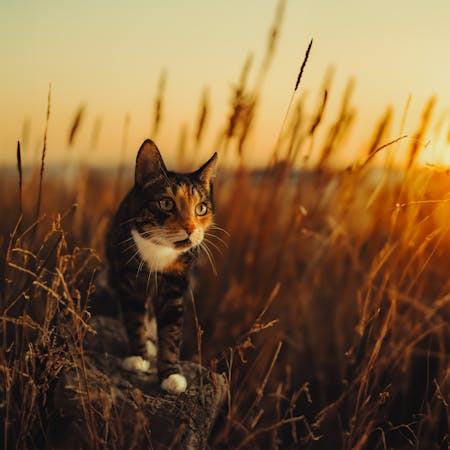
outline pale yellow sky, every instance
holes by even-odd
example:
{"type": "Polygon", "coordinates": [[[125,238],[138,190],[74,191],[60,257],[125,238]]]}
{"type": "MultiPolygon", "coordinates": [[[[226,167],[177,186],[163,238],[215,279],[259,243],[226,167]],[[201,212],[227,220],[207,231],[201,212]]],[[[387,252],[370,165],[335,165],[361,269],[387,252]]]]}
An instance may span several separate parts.
{"type": "MultiPolygon", "coordinates": [[[[25,161],[32,161],[41,147],[45,120],[48,85],[52,83],[52,104],[48,138],[48,160],[56,162],[67,156],[67,135],[74,115],[80,104],[86,104],[86,113],[70,157],[74,159],[89,155],[94,163],[116,163],[120,156],[124,118],[130,116],[126,158],[131,161],[140,142],[149,135],[158,80],[163,68],[167,71],[164,121],[156,142],[170,160],[183,126],[192,134],[197,117],[199,100],[205,86],[210,92],[211,113],[201,155],[212,152],[217,134],[226,121],[232,85],[237,82],[243,63],[250,52],[254,54],[253,77],[263,57],[268,34],[277,3],[270,0],[184,1],[169,0],[162,2],[143,0],[116,2],[101,0],[71,2],[51,0],[17,0],[0,2],[0,163],[14,161],[16,141],[23,138],[24,123],[29,123],[29,138],[24,150],[25,161]],[[97,148],[88,149],[94,123],[99,117],[102,123],[97,148]]],[[[331,92],[332,104],[337,105],[348,79],[353,77],[356,82],[352,103],[358,113],[352,136],[349,141],[349,155],[367,142],[378,119],[388,105],[392,105],[395,113],[392,137],[396,137],[404,106],[411,93],[412,97],[405,133],[412,133],[420,119],[420,112],[431,94],[438,97],[436,117],[441,115],[445,127],[450,118],[442,115],[450,106],[450,3],[446,0],[405,0],[368,2],[353,0],[292,0],[287,2],[276,55],[265,83],[256,125],[249,146],[249,161],[260,161],[260,155],[267,155],[276,141],[304,53],[310,38],[315,40],[298,95],[304,95],[308,112],[312,113],[317,103],[325,74],[330,64],[336,68],[331,92]]]]}

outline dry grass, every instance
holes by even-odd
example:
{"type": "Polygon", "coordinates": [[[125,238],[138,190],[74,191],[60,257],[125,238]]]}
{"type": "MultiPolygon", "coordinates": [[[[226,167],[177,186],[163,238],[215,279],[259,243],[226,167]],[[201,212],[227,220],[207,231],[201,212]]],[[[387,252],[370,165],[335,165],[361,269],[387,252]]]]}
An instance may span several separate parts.
{"type": "MultiPolygon", "coordinates": [[[[450,444],[450,329],[450,284],[449,279],[450,237],[450,180],[446,172],[416,165],[435,100],[429,100],[414,138],[386,135],[393,114],[388,110],[375,127],[369,146],[361,149],[361,158],[348,169],[330,170],[329,160],[343,152],[342,138],[351,126],[353,113],[349,101],[352,85],[344,92],[340,114],[328,130],[323,130],[330,91],[326,80],[316,112],[306,117],[299,106],[275,148],[276,163],[256,172],[241,164],[236,171],[221,170],[216,186],[217,224],[208,237],[218,275],[214,277],[207,257],[202,260],[186,326],[183,357],[196,360],[226,374],[230,384],[229,395],[210,437],[210,448],[411,449],[443,449],[450,444]],[[383,167],[376,157],[402,144],[409,143],[405,167],[392,169],[389,157],[383,167]],[[315,153],[317,162],[313,169],[298,170],[298,165],[315,153]],[[326,131],[324,144],[316,140],[317,130],[326,131]]],[[[36,187],[42,186],[43,170],[25,171],[19,162],[21,186],[17,196],[17,179],[1,178],[1,203],[0,318],[1,322],[0,385],[1,436],[3,448],[43,448],[52,425],[51,391],[62,369],[68,366],[83,367],[82,337],[89,332],[89,301],[95,269],[101,265],[105,231],[118,199],[130,185],[121,162],[118,176],[96,171],[85,164],[75,185],[66,185],[57,177],[47,176],[36,207],[36,187]]],[[[231,112],[218,139],[222,152],[251,153],[247,140],[259,99],[259,81],[267,69],[266,62],[254,88],[247,84],[248,62],[231,100],[231,112]]],[[[114,410],[101,418],[112,432],[103,437],[95,426],[97,412],[89,402],[84,405],[90,448],[119,448],[123,443],[123,424],[114,410]]],[[[194,142],[201,140],[209,107],[206,94],[202,98],[194,142]]],[[[153,128],[157,131],[161,119],[163,83],[161,80],[153,128]]],[[[136,434],[147,430],[146,419],[134,422],[136,434]]]]}

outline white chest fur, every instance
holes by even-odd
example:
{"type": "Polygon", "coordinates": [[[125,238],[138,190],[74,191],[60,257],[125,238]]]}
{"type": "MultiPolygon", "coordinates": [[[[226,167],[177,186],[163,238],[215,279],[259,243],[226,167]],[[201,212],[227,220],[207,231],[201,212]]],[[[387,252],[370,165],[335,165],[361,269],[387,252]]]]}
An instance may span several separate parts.
{"type": "Polygon", "coordinates": [[[163,270],[168,266],[174,262],[179,255],[178,251],[169,247],[166,247],[154,244],[140,235],[138,231],[133,229],[131,233],[139,254],[141,258],[145,261],[150,271],[154,272],[163,270]]]}

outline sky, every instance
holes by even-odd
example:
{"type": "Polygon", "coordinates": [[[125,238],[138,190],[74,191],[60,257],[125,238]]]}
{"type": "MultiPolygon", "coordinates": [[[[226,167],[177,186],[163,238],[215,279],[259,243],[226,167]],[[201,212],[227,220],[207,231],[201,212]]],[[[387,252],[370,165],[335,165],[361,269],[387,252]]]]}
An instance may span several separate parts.
{"type": "MultiPolygon", "coordinates": [[[[206,133],[200,149],[194,149],[191,139],[186,149],[200,159],[213,153],[218,133],[225,125],[233,86],[237,85],[242,67],[250,53],[254,57],[250,77],[254,77],[264,56],[268,35],[277,6],[273,0],[215,0],[166,1],[142,0],[114,1],[98,0],[70,2],[58,0],[1,0],[0,8],[0,164],[14,162],[17,139],[22,141],[24,161],[36,160],[42,147],[49,87],[51,83],[51,107],[47,144],[48,162],[87,158],[95,164],[116,164],[121,158],[132,163],[140,143],[147,137],[153,137],[167,159],[172,161],[183,129],[188,137],[194,132],[201,95],[207,89],[210,109],[206,133]],[[167,74],[161,128],[156,136],[151,136],[158,82],[163,71],[167,74]],[[68,149],[68,135],[74,116],[82,104],[86,109],[72,148],[68,149]],[[100,123],[98,138],[92,145],[93,129],[100,123]]],[[[248,161],[257,164],[269,155],[277,140],[306,48],[311,37],[315,40],[296,96],[303,98],[307,111],[315,110],[328,69],[334,67],[329,115],[332,120],[346,85],[351,78],[356,82],[351,102],[357,113],[353,131],[348,143],[349,158],[369,141],[377,122],[388,106],[393,107],[394,117],[390,138],[399,136],[401,118],[410,97],[405,133],[412,135],[420,120],[421,112],[430,96],[437,98],[434,120],[442,124],[442,136],[433,135],[442,163],[450,163],[450,146],[446,137],[450,124],[450,5],[448,0],[379,0],[375,2],[352,0],[291,0],[286,3],[277,49],[269,72],[264,82],[257,118],[249,143],[248,161]]]]}

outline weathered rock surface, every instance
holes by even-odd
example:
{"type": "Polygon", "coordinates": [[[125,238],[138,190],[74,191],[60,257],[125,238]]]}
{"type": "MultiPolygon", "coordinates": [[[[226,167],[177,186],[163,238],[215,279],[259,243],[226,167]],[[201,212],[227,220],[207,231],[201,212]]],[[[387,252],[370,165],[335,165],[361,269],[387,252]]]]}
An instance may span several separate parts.
{"type": "Polygon", "coordinates": [[[123,325],[114,318],[98,316],[93,318],[90,324],[98,333],[86,336],[84,347],[84,356],[80,354],[73,366],[64,372],[55,387],[53,402],[57,414],[51,425],[52,441],[49,448],[79,449],[100,448],[135,449],[146,448],[185,448],[200,449],[206,446],[209,431],[226,393],[226,383],[223,376],[213,373],[193,362],[181,362],[182,370],[188,381],[188,387],[185,393],[177,395],[167,393],[159,388],[155,360],[149,373],[135,373],[124,370],[120,364],[122,357],[127,355],[128,345],[123,325]]]}

